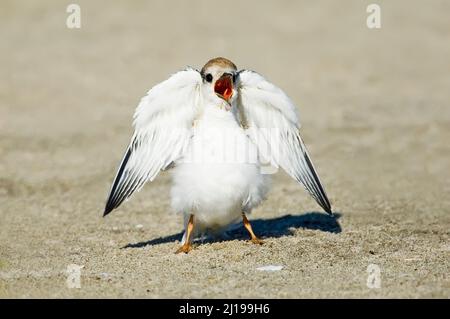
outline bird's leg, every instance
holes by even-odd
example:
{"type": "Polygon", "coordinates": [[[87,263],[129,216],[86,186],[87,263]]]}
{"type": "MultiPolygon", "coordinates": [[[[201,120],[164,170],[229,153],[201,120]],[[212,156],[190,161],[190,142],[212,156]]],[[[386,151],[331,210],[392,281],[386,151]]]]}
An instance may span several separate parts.
{"type": "Polygon", "coordinates": [[[188,253],[192,248],[191,242],[192,238],[191,238],[194,225],[193,220],[194,222],[194,215],[191,214],[186,228],[186,238],[184,244],[174,253],[188,253]]]}
{"type": "Polygon", "coordinates": [[[251,225],[244,212],[242,214],[244,227],[246,228],[249,233],[251,237],[251,241],[255,244],[263,245],[261,244],[265,243],[257,237],[254,233],[252,229],[251,225]]]}

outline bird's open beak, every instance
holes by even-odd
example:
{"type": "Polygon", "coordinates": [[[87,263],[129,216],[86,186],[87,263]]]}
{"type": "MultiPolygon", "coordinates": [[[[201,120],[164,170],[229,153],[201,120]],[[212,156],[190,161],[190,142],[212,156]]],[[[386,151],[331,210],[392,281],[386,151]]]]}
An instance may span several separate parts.
{"type": "Polygon", "coordinates": [[[226,101],[229,102],[229,101],[233,94],[233,83],[232,79],[233,79],[232,75],[228,73],[224,73],[215,83],[214,88],[215,93],[220,97],[226,101]]]}

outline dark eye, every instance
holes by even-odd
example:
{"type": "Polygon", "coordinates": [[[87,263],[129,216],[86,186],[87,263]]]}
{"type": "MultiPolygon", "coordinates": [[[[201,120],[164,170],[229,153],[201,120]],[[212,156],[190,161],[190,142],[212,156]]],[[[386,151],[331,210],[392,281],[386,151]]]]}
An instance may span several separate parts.
{"type": "Polygon", "coordinates": [[[208,82],[212,82],[213,78],[213,76],[212,75],[208,73],[207,75],[206,73],[205,80],[208,82]]]}

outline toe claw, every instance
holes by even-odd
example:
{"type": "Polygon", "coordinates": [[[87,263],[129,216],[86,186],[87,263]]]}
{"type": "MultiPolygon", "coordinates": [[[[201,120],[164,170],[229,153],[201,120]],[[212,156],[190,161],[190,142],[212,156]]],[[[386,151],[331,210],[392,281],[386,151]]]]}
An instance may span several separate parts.
{"type": "Polygon", "coordinates": [[[190,245],[182,245],[180,248],[179,247],[175,253],[176,254],[183,253],[187,254],[188,253],[192,250],[192,246],[190,245]]]}
{"type": "Polygon", "coordinates": [[[252,237],[251,242],[255,244],[262,245],[264,244],[264,241],[260,240],[261,239],[254,237],[256,238],[253,238],[252,237]]]}

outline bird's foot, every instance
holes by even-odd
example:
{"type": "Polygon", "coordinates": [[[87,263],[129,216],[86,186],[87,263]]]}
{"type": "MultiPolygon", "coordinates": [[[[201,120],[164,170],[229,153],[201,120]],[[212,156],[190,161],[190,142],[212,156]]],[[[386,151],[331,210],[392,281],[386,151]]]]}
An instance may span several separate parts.
{"type": "Polygon", "coordinates": [[[265,242],[256,237],[253,237],[251,240],[252,243],[259,245],[263,245],[264,243],[265,242]]]}
{"type": "Polygon", "coordinates": [[[179,247],[175,253],[176,254],[182,253],[186,253],[186,254],[190,252],[192,249],[192,245],[190,244],[183,244],[180,248],[179,247]]]}

